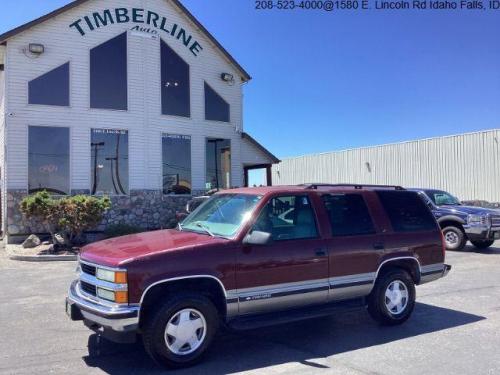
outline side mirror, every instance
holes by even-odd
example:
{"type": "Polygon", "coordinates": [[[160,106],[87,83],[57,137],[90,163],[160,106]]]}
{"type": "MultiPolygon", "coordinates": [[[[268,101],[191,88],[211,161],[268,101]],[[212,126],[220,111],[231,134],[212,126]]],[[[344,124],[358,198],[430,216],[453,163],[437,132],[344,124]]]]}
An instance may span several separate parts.
{"type": "Polygon", "coordinates": [[[267,245],[271,243],[272,241],[272,234],[267,232],[257,231],[253,230],[251,233],[247,234],[243,240],[243,244],[246,245],[257,245],[255,246],[267,245]]]}

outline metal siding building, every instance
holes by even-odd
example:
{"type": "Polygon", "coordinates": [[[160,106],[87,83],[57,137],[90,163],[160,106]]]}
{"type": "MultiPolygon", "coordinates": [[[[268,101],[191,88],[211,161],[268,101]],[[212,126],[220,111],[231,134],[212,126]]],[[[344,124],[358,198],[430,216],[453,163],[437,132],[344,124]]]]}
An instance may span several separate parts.
{"type": "Polygon", "coordinates": [[[273,166],[273,182],[277,185],[296,184],[309,182],[387,184],[409,187],[437,188],[448,191],[463,200],[485,200],[493,202],[500,202],[500,129],[406,142],[295,157],[284,159],[280,164],[273,166]]]}

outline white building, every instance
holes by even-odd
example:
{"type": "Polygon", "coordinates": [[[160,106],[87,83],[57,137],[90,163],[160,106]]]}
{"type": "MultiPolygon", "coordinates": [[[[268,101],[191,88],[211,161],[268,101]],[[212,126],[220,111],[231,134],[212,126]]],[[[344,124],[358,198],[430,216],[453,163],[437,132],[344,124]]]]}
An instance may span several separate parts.
{"type": "Polygon", "coordinates": [[[463,200],[485,200],[491,202],[500,202],[500,129],[479,132],[368,147],[288,158],[273,167],[273,181],[275,185],[298,184],[308,182],[382,184],[421,188],[434,188],[446,190],[463,200]]]}
{"type": "Polygon", "coordinates": [[[37,230],[20,215],[17,203],[29,192],[46,190],[58,195],[81,193],[112,195],[113,207],[104,224],[130,223],[149,228],[165,227],[179,206],[184,205],[189,196],[217,187],[244,186],[248,169],[268,168],[278,160],[242,130],[242,86],[251,79],[249,75],[178,0],[79,0],[0,36],[0,160],[2,180],[2,226],[8,237],[22,236],[37,230]]]}

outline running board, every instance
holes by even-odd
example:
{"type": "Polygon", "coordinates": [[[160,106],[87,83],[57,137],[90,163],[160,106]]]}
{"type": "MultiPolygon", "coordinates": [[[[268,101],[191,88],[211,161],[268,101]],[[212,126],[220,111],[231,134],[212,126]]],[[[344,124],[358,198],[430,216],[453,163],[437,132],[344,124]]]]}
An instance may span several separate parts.
{"type": "Polygon", "coordinates": [[[298,309],[261,314],[251,315],[239,317],[229,321],[227,324],[228,327],[235,330],[247,330],[275,325],[284,324],[297,321],[331,315],[340,312],[344,313],[351,310],[359,310],[360,307],[366,306],[365,298],[360,298],[356,299],[320,305],[310,306],[298,309]]]}

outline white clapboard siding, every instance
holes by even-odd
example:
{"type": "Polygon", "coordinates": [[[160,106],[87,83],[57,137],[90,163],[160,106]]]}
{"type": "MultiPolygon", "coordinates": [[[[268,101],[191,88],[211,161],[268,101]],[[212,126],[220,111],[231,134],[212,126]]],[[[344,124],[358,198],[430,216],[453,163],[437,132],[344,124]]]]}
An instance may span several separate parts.
{"type": "Polygon", "coordinates": [[[7,44],[6,62],[8,94],[7,109],[14,115],[8,118],[6,137],[8,148],[7,167],[9,189],[26,189],[28,177],[27,129],[29,125],[71,127],[71,189],[90,189],[90,130],[95,127],[127,129],[129,133],[129,165],[131,189],[160,189],[162,168],[161,133],[168,133],[188,135],[192,136],[192,173],[194,189],[205,189],[205,137],[217,137],[231,139],[232,155],[232,185],[241,186],[243,182],[243,175],[241,159],[241,111],[242,89],[237,70],[203,33],[199,31],[191,21],[167,0],[141,0],[99,1],[88,2],[26,31],[10,39],[7,44]],[[128,34],[128,86],[129,106],[128,111],[118,111],[89,109],[89,53],[90,49],[132,28],[135,24],[115,24],[102,27],[83,36],[68,27],[72,22],[93,12],[118,7],[134,7],[147,9],[167,17],[170,24],[177,23],[197,39],[203,47],[197,58],[178,40],[160,31],[165,42],[190,65],[191,93],[191,119],[161,115],[160,76],[160,41],[128,34]],[[28,81],[70,61],[71,107],[67,108],[28,105],[28,81]],[[208,82],[230,105],[231,116],[229,124],[204,120],[204,81],[208,82]],[[47,51],[37,59],[28,58],[22,50],[30,43],[42,43],[47,51]],[[233,86],[219,79],[222,72],[232,73],[237,81],[233,86]]]}
{"type": "Polygon", "coordinates": [[[279,185],[296,184],[308,182],[386,184],[408,187],[436,188],[448,191],[463,200],[479,199],[494,202],[500,202],[500,129],[486,131],[377,146],[334,152],[315,154],[285,159],[278,165],[273,166],[273,183],[279,185]]]}

